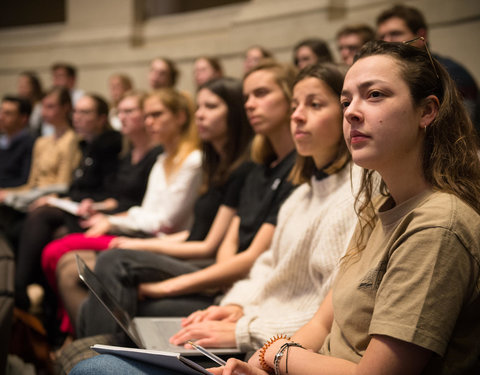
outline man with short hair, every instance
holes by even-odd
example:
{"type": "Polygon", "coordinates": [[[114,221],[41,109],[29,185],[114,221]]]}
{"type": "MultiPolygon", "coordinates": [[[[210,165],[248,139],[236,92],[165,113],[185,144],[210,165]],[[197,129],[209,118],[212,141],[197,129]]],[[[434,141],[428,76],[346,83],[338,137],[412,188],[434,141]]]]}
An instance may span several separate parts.
{"type": "MultiPolygon", "coordinates": [[[[377,35],[378,39],[390,42],[397,42],[408,41],[422,36],[427,44],[428,42],[428,29],[427,24],[423,15],[418,9],[403,5],[396,5],[384,11],[377,18],[377,35]]],[[[463,66],[451,59],[431,53],[446,69],[456,84],[459,91],[463,97],[464,103],[478,132],[480,128],[480,108],[479,104],[480,98],[478,87],[474,79],[471,75],[463,66]]],[[[411,44],[423,49],[424,43],[421,39],[411,44]]]]}
{"type": "Polygon", "coordinates": [[[159,89],[165,87],[174,87],[176,83],[179,73],[173,61],[169,59],[162,57],[157,57],[151,61],[150,66],[148,77],[149,85],[151,90],[159,89]]]}
{"type": "Polygon", "coordinates": [[[78,99],[84,95],[84,91],[75,87],[76,86],[77,70],[73,65],[65,63],[54,63],[51,68],[52,78],[52,82],[53,86],[63,87],[68,89],[71,95],[73,105],[75,105],[78,99]]]}
{"type": "Polygon", "coordinates": [[[5,96],[0,105],[0,142],[0,188],[14,187],[25,184],[28,179],[30,169],[32,150],[35,139],[29,131],[28,126],[29,117],[31,113],[32,107],[29,101],[15,96],[5,96]]]}
{"type": "Polygon", "coordinates": [[[308,66],[321,63],[329,62],[333,62],[333,58],[328,45],[326,41],[320,38],[315,37],[302,40],[294,46],[293,54],[293,58],[295,66],[300,70],[308,66]]]}
{"type": "Polygon", "coordinates": [[[336,37],[337,47],[343,62],[349,67],[353,64],[354,57],[358,50],[367,42],[375,39],[375,32],[371,27],[365,24],[360,24],[356,25],[348,25],[340,29],[337,33],[336,37]]]}
{"type": "Polygon", "coordinates": [[[0,217],[0,236],[4,235],[14,250],[16,243],[14,239],[19,229],[18,223],[23,214],[7,206],[1,204],[5,198],[7,194],[3,188],[8,188],[22,185],[27,182],[30,171],[33,145],[35,140],[28,128],[28,123],[32,108],[31,104],[28,100],[13,96],[5,96],[0,105],[0,217]]]}

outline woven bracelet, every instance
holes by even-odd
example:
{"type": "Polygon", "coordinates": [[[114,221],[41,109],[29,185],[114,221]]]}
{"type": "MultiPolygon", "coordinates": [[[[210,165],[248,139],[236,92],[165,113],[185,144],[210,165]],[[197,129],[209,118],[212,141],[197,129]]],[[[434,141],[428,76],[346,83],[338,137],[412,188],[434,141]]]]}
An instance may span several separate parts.
{"type": "Polygon", "coordinates": [[[275,342],[281,339],[284,339],[289,340],[290,338],[285,335],[276,335],[265,343],[260,350],[259,355],[259,361],[260,365],[264,371],[269,372],[274,369],[268,365],[265,360],[265,354],[268,348],[275,342]]]}

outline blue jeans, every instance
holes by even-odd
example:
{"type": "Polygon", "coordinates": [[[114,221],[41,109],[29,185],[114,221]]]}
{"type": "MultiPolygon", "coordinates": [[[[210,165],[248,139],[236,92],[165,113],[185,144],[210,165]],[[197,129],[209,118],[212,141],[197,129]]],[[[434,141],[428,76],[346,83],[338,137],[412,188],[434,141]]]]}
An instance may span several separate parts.
{"type": "Polygon", "coordinates": [[[70,375],[87,375],[91,374],[118,375],[139,375],[143,374],[170,375],[176,375],[179,373],[170,370],[161,368],[144,362],[132,360],[123,357],[107,354],[103,354],[90,358],[79,363],[74,367],[70,373],[70,375]]]}

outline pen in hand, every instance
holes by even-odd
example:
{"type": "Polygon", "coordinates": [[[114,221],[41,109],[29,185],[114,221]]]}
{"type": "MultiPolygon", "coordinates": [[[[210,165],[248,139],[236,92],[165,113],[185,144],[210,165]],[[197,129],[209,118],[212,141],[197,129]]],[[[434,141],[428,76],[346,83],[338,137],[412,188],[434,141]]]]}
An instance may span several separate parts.
{"type": "Polygon", "coordinates": [[[226,362],[222,359],[214,354],[208,351],[204,348],[201,346],[194,343],[190,340],[188,340],[187,343],[191,345],[197,350],[213,361],[220,365],[225,366],[226,364],[226,362]]]}

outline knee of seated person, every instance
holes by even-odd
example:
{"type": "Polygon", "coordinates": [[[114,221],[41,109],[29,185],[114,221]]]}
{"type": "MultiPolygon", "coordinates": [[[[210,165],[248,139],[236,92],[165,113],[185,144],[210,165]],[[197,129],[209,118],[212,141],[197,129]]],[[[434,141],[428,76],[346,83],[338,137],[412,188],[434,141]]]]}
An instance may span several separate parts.
{"type": "Polygon", "coordinates": [[[58,239],[63,237],[67,235],[68,235],[69,231],[67,226],[61,225],[63,226],[58,227],[55,231],[53,235],[53,238],[58,239]]]}
{"type": "Polygon", "coordinates": [[[121,256],[122,250],[116,249],[110,249],[112,250],[103,251],[99,253],[96,261],[95,267],[95,271],[99,273],[107,269],[116,268],[116,265],[120,263],[121,256]]]}
{"type": "Polygon", "coordinates": [[[38,207],[28,213],[28,219],[33,219],[33,220],[41,218],[42,220],[46,214],[51,210],[51,207],[47,206],[41,206],[39,207],[38,207]]]}
{"type": "Polygon", "coordinates": [[[74,258],[70,256],[64,260],[65,256],[70,254],[67,254],[60,259],[64,261],[61,263],[63,264],[59,264],[56,271],[58,287],[61,289],[65,287],[70,287],[78,285],[80,281],[78,274],[78,272],[74,258]]]}
{"type": "Polygon", "coordinates": [[[60,256],[57,265],[57,273],[60,268],[67,267],[72,264],[76,265],[75,252],[68,252],[60,256]]]}
{"type": "Polygon", "coordinates": [[[51,267],[52,263],[57,256],[58,252],[58,246],[56,242],[57,241],[51,241],[43,250],[41,256],[41,265],[43,269],[46,269],[51,267]]]}
{"type": "Polygon", "coordinates": [[[89,374],[95,374],[101,372],[101,370],[107,368],[111,368],[117,364],[118,364],[118,358],[111,355],[106,354],[104,355],[99,355],[82,361],[77,364],[72,370],[70,374],[84,375],[89,374]]]}
{"type": "Polygon", "coordinates": [[[130,268],[132,264],[130,262],[131,258],[135,256],[136,252],[135,251],[120,249],[112,249],[104,252],[100,252],[96,260],[95,269],[95,273],[101,278],[113,279],[125,285],[131,285],[135,277],[130,268]]]}

